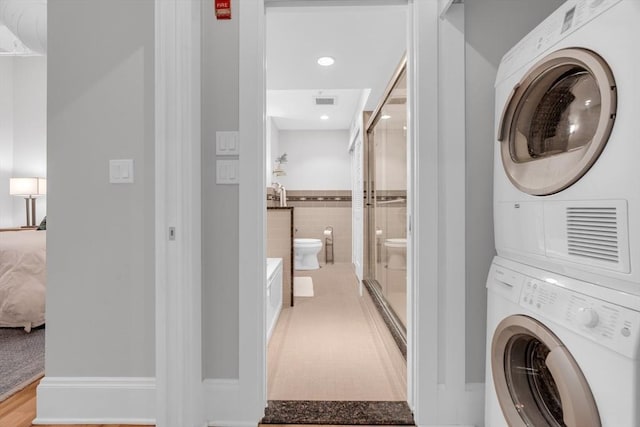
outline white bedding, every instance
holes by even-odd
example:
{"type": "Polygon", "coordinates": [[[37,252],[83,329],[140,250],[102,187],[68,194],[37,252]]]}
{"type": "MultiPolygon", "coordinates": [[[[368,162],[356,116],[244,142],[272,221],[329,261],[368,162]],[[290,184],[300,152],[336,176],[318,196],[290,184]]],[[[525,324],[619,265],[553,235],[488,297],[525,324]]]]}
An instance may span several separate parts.
{"type": "Polygon", "coordinates": [[[28,332],[34,327],[45,324],[46,251],[46,231],[31,231],[14,231],[0,232],[0,327],[23,327],[28,332]]]}

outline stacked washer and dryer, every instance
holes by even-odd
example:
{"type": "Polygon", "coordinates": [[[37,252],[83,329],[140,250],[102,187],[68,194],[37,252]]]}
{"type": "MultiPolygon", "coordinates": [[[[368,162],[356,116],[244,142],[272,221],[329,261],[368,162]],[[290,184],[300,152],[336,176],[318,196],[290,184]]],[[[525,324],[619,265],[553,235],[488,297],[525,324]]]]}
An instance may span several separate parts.
{"type": "Polygon", "coordinates": [[[497,256],[493,261],[487,282],[488,298],[485,426],[582,427],[640,427],[640,57],[637,53],[640,40],[640,0],[568,0],[505,55],[499,68],[496,84],[496,139],[494,165],[494,213],[497,256]]]}

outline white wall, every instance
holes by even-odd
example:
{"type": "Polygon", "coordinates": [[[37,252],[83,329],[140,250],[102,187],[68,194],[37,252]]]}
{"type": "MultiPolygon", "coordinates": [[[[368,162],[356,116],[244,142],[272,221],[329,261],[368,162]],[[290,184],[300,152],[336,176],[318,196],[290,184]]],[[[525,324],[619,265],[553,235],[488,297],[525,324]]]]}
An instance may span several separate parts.
{"type": "Polygon", "coordinates": [[[9,196],[9,180],[12,176],[13,170],[13,57],[0,57],[0,227],[8,227],[15,226],[13,219],[13,196],[9,196]]]}
{"type": "MultiPolygon", "coordinates": [[[[13,61],[14,66],[13,79],[14,90],[13,95],[13,121],[13,176],[20,177],[36,176],[47,177],[47,137],[46,133],[47,129],[47,58],[43,56],[34,56],[32,57],[16,57],[13,61]]],[[[25,206],[23,198],[13,197],[13,226],[24,225],[25,221],[25,206]]],[[[36,223],[38,224],[46,214],[46,207],[47,197],[39,197],[37,201],[36,223]]]]}
{"type": "Polygon", "coordinates": [[[350,156],[348,151],[349,139],[349,130],[330,131],[311,130],[307,131],[289,131],[281,130],[279,136],[279,146],[277,156],[287,153],[288,162],[284,166],[287,175],[279,177],[278,181],[288,190],[351,190],[350,173],[350,156]]]}
{"type": "Polygon", "coordinates": [[[265,157],[266,161],[266,182],[268,187],[273,182],[280,179],[278,177],[274,176],[272,172],[275,166],[274,160],[279,154],[279,134],[280,132],[273,117],[267,117],[266,124],[266,153],[265,157]]]}
{"type": "MultiPolygon", "coordinates": [[[[46,57],[40,56],[0,58],[0,227],[14,227],[26,224],[24,199],[9,195],[9,178],[14,177],[46,176],[46,57]]],[[[36,222],[39,223],[46,214],[46,196],[37,199],[37,213],[36,222]]]]}
{"type": "MultiPolygon", "coordinates": [[[[155,377],[154,180],[154,0],[125,1],[77,0],[59,0],[48,4],[48,203],[46,377],[155,377]],[[109,184],[109,159],[133,159],[135,164],[135,184],[109,184]]],[[[76,412],[78,405],[67,408],[68,413],[76,412]]]]}
{"type": "Polygon", "coordinates": [[[486,328],[486,295],[485,284],[492,257],[495,253],[493,235],[493,155],[494,133],[494,84],[497,68],[504,54],[518,41],[560,5],[565,0],[466,0],[465,5],[466,72],[466,156],[467,160],[466,207],[466,277],[467,288],[466,303],[466,346],[467,350],[466,377],[468,383],[484,382],[486,328]]]}

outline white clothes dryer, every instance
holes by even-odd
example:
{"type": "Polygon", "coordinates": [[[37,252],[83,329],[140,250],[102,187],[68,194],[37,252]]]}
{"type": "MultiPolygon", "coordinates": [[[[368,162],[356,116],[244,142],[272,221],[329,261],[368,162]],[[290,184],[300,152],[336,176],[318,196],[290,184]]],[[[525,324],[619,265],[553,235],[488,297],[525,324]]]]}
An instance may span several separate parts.
{"type": "Polygon", "coordinates": [[[640,295],[640,74],[640,55],[636,54],[640,37],[640,0],[568,0],[504,56],[499,68],[496,83],[496,140],[494,160],[494,205],[495,239],[498,255],[583,280],[640,295]]]}
{"type": "Polygon", "coordinates": [[[635,427],[640,426],[640,360],[640,297],[577,280],[501,258],[495,257],[487,281],[488,301],[485,427],[635,427]]]}

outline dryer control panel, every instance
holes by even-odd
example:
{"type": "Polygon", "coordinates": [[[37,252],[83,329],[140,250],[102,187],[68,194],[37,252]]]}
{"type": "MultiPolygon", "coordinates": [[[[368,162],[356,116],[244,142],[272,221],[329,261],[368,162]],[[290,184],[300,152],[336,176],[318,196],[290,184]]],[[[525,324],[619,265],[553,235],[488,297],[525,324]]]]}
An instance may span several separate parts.
{"type": "Polygon", "coordinates": [[[634,359],[640,358],[640,312],[562,287],[562,278],[547,278],[543,280],[523,275],[524,279],[519,304],[527,310],[553,321],[558,324],[628,357],[634,359]]]}
{"type": "Polygon", "coordinates": [[[549,49],[554,45],[593,19],[622,0],[568,0],[504,55],[498,72],[497,81],[501,81],[531,60],[549,49]]]}

